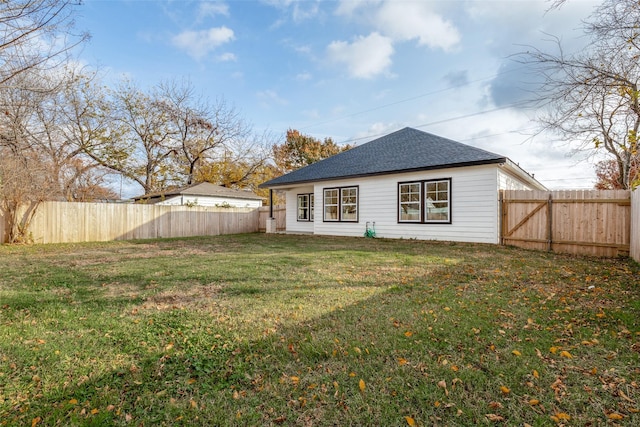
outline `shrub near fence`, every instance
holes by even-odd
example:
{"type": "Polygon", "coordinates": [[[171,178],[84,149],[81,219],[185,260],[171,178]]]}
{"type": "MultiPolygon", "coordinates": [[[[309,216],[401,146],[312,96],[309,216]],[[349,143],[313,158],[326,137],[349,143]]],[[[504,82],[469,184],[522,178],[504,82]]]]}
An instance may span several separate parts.
{"type": "MultiPolygon", "coordinates": [[[[39,206],[28,231],[34,243],[59,243],[163,238],[229,234],[258,232],[258,209],[173,206],[128,204],[45,202],[39,206]]],[[[7,242],[6,222],[3,217],[0,223],[0,236],[3,236],[3,242],[7,242]]]]}

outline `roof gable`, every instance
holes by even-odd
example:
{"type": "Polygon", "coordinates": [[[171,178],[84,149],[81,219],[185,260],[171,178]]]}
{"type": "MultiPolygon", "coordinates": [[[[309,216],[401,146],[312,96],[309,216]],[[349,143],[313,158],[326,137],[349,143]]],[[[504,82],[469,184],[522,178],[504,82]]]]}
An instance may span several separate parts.
{"type": "Polygon", "coordinates": [[[326,180],[358,177],[414,171],[506,162],[506,157],[425,132],[408,127],[369,142],[261,184],[260,187],[270,187],[326,180]]]}

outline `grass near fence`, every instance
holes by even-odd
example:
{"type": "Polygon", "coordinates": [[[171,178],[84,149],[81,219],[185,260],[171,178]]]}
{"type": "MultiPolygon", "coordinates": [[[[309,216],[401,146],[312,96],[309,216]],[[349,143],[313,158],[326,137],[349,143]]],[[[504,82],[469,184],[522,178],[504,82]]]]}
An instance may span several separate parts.
{"type": "Polygon", "coordinates": [[[478,424],[537,425],[640,425],[640,267],[631,261],[571,257],[494,246],[410,241],[251,234],[190,239],[62,245],[0,247],[0,425],[474,425],[478,424]]]}

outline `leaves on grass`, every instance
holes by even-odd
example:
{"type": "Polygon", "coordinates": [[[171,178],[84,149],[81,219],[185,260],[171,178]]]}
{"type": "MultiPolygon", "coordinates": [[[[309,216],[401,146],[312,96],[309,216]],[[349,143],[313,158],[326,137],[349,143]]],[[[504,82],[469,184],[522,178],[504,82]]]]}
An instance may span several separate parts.
{"type": "Polygon", "coordinates": [[[505,395],[510,393],[512,391],[509,388],[503,385],[504,386],[500,386],[500,389],[503,394],[505,394],[505,395]]]}
{"type": "Polygon", "coordinates": [[[567,351],[564,350],[560,352],[560,356],[566,358],[572,359],[574,357],[567,351]]]}
{"type": "Polygon", "coordinates": [[[504,417],[501,416],[496,414],[491,413],[489,414],[485,414],[485,416],[489,421],[494,422],[499,422],[504,421],[504,417]]]}
{"type": "Polygon", "coordinates": [[[416,422],[415,421],[412,417],[408,416],[404,416],[405,420],[409,426],[414,427],[416,426],[416,422]]]}
{"type": "Polygon", "coordinates": [[[512,353],[514,355],[519,357],[520,355],[521,357],[521,352],[517,350],[513,350],[512,353]]]}
{"type": "Polygon", "coordinates": [[[358,386],[359,385],[360,392],[364,393],[366,388],[366,385],[363,379],[361,379],[360,378],[358,386]]]}

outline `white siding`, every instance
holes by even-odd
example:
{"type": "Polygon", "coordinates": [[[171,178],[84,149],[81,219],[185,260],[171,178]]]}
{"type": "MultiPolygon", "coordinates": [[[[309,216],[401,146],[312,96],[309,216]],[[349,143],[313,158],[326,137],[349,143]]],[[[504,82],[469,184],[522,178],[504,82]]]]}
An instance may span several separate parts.
{"type": "Polygon", "coordinates": [[[365,235],[366,222],[375,223],[376,237],[490,243],[499,243],[499,223],[498,188],[530,188],[516,177],[500,170],[498,165],[483,165],[470,167],[445,169],[320,182],[312,186],[298,187],[287,191],[286,201],[287,211],[287,231],[298,232],[311,232],[324,235],[352,236],[356,237],[365,235]],[[451,224],[424,224],[398,223],[398,182],[451,178],[451,224]],[[359,188],[358,222],[323,222],[323,189],[354,186],[359,188]],[[313,224],[297,221],[297,194],[313,192],[315,196],[315,219],[313,224]]]}
{"type": "Polygon", "coordinates": [[[497,220],[497,183],[496,166],[483,166],[408,173],[331,182],[321,184],[316,187],[316,200],[321,200],[322,188],[334,186],[359,185],[359,220],[358,224],[348,223],[335,223],[323,222],[321,217],[316,219],[315,234],[363,236],[366,229],[366,221],[375,222],[376,236],[384,238],[395,238],[498,243],[497,220]],[[451,224],[416,224],[398,223],[398,182],[451,178],[451,224]]]}
{"type": "Polygon", "coordinates": [[[502,170],[498,170],[498,188],[501,190],[535,190],[525,183],[510,174],[506,173],[502,170]]]}
{"type": "MultiPolygon", "coordinates": [[[[304,186],[302,187],[297,187],[286,192],[286,231],[291,232],[314,233],[314,222],[306,221],[297,221],[297,194],[307,194],[314,193],[314,186],[304,186]]],[[[318,199],[316,194],[315,212],[314,214],[317,221],[318,207],[318,199]]]]}
{"type": "Polygon", "coordinates": [[[178,195],[157,203],[159,205],[185,205],[192,204],[196,206],[208,207],[223,206],[227,204],[231,207],[246,208],[257,208],[263,205],[262,204],[261,200],[232,198],[224,197],[200,196],[182,196],[178,195]]]}

